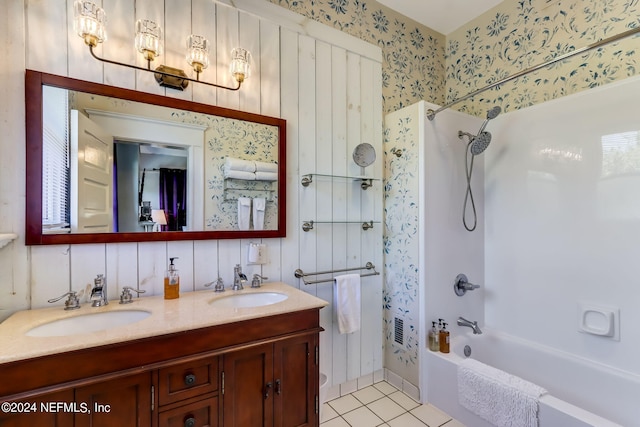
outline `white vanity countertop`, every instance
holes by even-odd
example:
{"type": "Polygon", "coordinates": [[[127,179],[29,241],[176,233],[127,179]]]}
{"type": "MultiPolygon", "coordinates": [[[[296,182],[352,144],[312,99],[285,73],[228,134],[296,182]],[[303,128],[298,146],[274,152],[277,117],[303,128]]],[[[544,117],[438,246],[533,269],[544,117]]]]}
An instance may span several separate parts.
{"type": "Polygon", "coordinates": [[[109,344],[173,333],[304,310],[325,307],[328,302],[281,282],[272,282],[255,289],[247,287],[241,291],[226,291],[218,294],[210,290],[181,293],[179,299],[165,300],[162,295],[150,297],[135,298],[131,304],[119,304],[119,300],[111,300],[107,306],[94,308],[88,303],[84,303],[80,309],[65,311],[62,306],[16,312],[0,324],[0,363],[4,363],[109,344]],[[35,327],[55,320],[101,312],[119,310],[141,310],[151,312],[150,316],[134,323],[100,331],[66,336],[31,337],[25,334],[35,327]],[[260,307],[242,308],[212,307],[210,301],[240,293],[258,293],[260,292],[275,292],[287,294],[288,298],[281,302],[260,307]]]}

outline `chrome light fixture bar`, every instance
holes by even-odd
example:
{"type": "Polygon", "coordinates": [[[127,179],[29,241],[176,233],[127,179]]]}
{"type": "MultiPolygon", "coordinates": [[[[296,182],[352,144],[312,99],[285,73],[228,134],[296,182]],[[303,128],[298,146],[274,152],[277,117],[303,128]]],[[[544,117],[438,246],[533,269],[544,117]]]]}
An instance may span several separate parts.
{"type": "Polygon", "coordinates": [[[190,78],[182,69],[161,65],[153,70],[150,63],[163,54],[162,35],[162,28],[152,20],[141,19],[136,22],[135,47],[143,56],[147,62],[146,68],[119,62],[100,57],[96,53],[94,49],[98,44],[107,40],[106,25],[106,15],[104,10],[91,1],[83,0],[75,0],[74,5],[74,30],[84,41],[89,48],[91,54],[96,60],[106,63],[154,73],[156,81],[162,86],[183,90],[188,87],[188,82],[194,82],[218,88],[235,91],[239,90],[243,82],[250,76],[251,60],[251,54],[248,50],[238,47],[231,50],[230,72],[237,84],[234,88],[200,80],[200,73],[209,66],[209,42],[205,37],[193,34],[188,37],[186,43],[187,53],[185,58],[196,74],[196,79],[190,78]]]}

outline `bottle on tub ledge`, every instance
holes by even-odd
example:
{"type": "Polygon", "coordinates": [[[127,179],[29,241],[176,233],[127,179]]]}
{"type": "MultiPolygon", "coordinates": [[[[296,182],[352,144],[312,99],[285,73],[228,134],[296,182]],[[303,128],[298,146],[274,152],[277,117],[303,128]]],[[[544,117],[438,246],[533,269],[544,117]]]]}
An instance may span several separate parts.
{"type": "Polygon", "coordinates": [[[438,319],[443,322],[442,323],[442,327],[439,332],[439,348],[440,352],[445,353],[449,353],[450,351],[450,335],[449,331],[446,330],[446,327],[447,323],[442,319],[438,319]]]}
{"type": "Polygon", "coordinates": [[[175,299],[179,298],[180,278],[179,273],[174,264],[174,260],[179,258],[177,257],[171,257],[170,260],[170,264],[164,278],[164,299],[175,299]]]}
{"type": "Polygon", "coordinates": [[[439,351],[439,332],[436,327],[436,322],[432,320],[432,327],[429,331],[428,336],[428,346],[429,350],[434,351],[439,351]]]}

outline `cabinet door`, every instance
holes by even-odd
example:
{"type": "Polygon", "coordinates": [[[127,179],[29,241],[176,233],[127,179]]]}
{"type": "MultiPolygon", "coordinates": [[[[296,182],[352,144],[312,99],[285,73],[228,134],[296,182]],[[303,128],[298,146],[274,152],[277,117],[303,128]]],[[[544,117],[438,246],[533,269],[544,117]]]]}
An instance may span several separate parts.
{"type": "Polygon", "coordinates": [[[9,410],[4,410],[0,411],[0,426],[5,427],[27,427],[40,426],[65,427],[73,425],[73,409],[70,405],[74,404],[74,397],[73,390],[70,389],[18,401],[10,401],[9,410]],[[63,404],[67,404],[66,408],[63,404]]]}
{"type": "Polygon", "coordinates": [[[224,382],[222,387],[223,399],[223,425],[227,427],[260,427],[273,425],[273,397],[274,393],[273,374],[273,344],[267,344],[229,353],[224,355],[224,382]]]}
{"type": "Polygon", "coordinates": [[[318,384],[319,368],[316,362],[316,354],[317,334],[308,336],[293,338],[277,342],[274,346],[274,386],[275,390],[274,405],[274,426],[281,427],[318,426],[319,421],[316,412],[316,397],[318,393],[318,384]]]}
{"type": "Polygon", "coordinates": [[[145,373],[106,381],[75,389],[75,402],[85,402],[89,408],[90,413],[75,415],[75,427],[110,427],[114,426],[123,427],[147,427],[151,425],[151,373],[145,373]]]}
{"type": "Polygon", "coordinates": [[[159,415],[159,427],[216,427],[220,424],[218,423],[219,415],[219,400],[218,396],[211,396],[211,397],[192,403],[183,405],[173,409],[161,412],[159,415]]]}

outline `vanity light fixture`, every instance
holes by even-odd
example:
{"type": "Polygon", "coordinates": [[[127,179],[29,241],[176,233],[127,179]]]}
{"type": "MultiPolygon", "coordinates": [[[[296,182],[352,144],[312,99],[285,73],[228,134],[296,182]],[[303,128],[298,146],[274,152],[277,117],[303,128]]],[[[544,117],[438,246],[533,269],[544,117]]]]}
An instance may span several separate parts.
{"type": "Polygon", "coordinates": [[[241,84],[250,76],[251,58],[251,53],[243,48],[234,48],[231,53],[230,73],[238,85],[231,87],[199,80],[200,73],[210,65],[208,56],[210,43],[205,37],[192,34],[187,39],[186,46],[187,50],[186,59],[196,74],[196,79],[189,78],[182,69],[161,65],[154,70],[150,63],[163,54],[162,29],[157,23],[151,20],[141,19],[136,22],[135,47],[143,56],[147,62],[147,68],[118,62],[97,56],[94,49],[98,44],[107,40],[106,25],[106,15],[104,10],[91,1],[85,0],[75,0],[74,5],[74,30],[84,41],[89,48],[92,56],[102,62],[154,73],[156,81],[162,86],[183,90],[187,87],[189,82],[195,82],[219,88],[235,91],[241,88],[241,84]]]}

